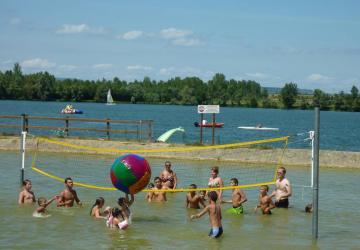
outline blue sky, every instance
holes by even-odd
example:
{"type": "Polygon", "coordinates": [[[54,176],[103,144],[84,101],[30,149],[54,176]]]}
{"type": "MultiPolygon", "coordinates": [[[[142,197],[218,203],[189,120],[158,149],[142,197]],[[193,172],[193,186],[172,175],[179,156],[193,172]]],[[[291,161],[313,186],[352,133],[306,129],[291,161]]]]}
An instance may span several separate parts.
{"type": "Polygon", "coordinates": [[[287,82],[296,82],[299,88],[315,89],[319,88],[327,92],[350,91],[352,85],[360,87],[360,1],[305,0],[267,1],[218,1],[206,0],[158,1],[146,0],[140,1],[100,0],[74,1],[22,0],[0,0],[0,70],[12,69],[14,62],[20,62],[24,73],[47,71],[58,77],[67,77],[85,79],[111,79],[116,76],[124,80],[143,79],[144,75],[157,80],[166,80],[176,76],[197,76],[207,81],[217,72],[224,73],[227,79],[254,80],[265,86],[281,87],[287,82]]]}

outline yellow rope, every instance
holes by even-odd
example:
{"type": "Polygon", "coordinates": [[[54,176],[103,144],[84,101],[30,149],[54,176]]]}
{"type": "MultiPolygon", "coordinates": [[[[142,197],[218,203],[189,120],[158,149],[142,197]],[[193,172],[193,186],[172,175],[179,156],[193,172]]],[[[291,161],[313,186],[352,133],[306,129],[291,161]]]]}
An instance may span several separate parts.
{"type": "Polygon", "coordinates": [[[54,144],[72,148],[89,150],[94,151],[101,151],[121,153],[143,153],[170,152],[189,151],[193,151],[213,149],[219,149],[236,147],[240,147],[252,145],[268,143],[282,141],[287,141],[290,136],[285,136],[287,137],[282,137],[267,139],[237,143],[208,146],[184,147],[161,148],[155,149],[135,149],[137,150],[123,149],[123,150],[111,148],[101,148],[78,145],[72,144],[43,137],[40,137],[39,140],[54,144]]]}
{"type": "MultiPolygon", "coordinates": [[[[189,188],[169,189],[162,189],[161,192],[183,192],[198,191],[202,190],[206,191],[219,190],[228,190],[236,188],[247,188],[256,187],[264,185],[272,185],[276,182],[272,181],[270,182],[265,182],[253,184],[240,185],[236,186],[231,186],[212,188],[206,188],[208,187],[193,189],[189,188]]],[[[74,181],[74,186],[76,186],[94,189],[101,190],[113,191],[117,191],[117,189],[113,187],[108,187],[92,185],[74,181]]],[[[32,166],[32,169],[37,172],[52,179],[56,180],[60,182],[64,182],[64,178],[59,177],[46,172],[41,170],[34,166],[32,166]]],[[[143,189],[142,192],[157,192],[160,190],[147,189],[143,189]]]]}

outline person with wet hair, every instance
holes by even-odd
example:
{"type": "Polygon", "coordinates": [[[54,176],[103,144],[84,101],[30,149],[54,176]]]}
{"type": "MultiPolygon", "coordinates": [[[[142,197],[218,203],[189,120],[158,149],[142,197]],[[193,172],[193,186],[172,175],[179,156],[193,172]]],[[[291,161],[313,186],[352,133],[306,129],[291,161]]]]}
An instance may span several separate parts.
{"type": "Polygon", "coordinates": [[[28,179],[25,179],[22,183],[22,190],[19,194],[18,201],[19,204],[26,204],[33,203],[36,201],[34,192],[31,190],[32,186],[32,182],[28,179]]]}

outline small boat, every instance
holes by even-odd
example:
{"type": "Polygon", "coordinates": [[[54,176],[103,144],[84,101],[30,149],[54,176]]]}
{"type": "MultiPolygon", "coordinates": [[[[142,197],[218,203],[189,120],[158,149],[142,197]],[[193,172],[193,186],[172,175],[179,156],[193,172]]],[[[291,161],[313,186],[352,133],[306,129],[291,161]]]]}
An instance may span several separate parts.
{"type": "Polygon", "coordinates": [[[73,107],[70,103],[69,105],[65,105],[67,106],[63,109],[61,111],[62,114],[83,114],[83,111],[82,111],[78,109],[73,108],[73,107]]]}
{"type": "Polygon", "coordinates": [[[195,127],[199,127],[212,128],[212,127],[221,128],[224,126],[224,123],[217,122],[213,123],[212,122],[210,123],[203,123],[201,124],[197,122],[194,122],[195,127]]]}
{"type": "Polygon", "coordinates": [[[111,90],[109,88],[107,95],[107,101],[106,105],[115,105],[115,102],[114,104],[113,98],[111,94],[111,90]]]}
{"type": "Polygon", "coordinates": [[[280,129],[278,128],[267,127],[257,126],[240,126],[237,128],[247,130],[264,130],[277,131],[280,129]]]}
{"type": "Polygon", "coordinates": [[[156,141],[161,142],[166,142],[174,133],[179,132],[185,133],[185,130],[181,127],[177,127],[179,128],[175,128],[170,130],[166,132],[160,136],[158,137],[156,141]]]}

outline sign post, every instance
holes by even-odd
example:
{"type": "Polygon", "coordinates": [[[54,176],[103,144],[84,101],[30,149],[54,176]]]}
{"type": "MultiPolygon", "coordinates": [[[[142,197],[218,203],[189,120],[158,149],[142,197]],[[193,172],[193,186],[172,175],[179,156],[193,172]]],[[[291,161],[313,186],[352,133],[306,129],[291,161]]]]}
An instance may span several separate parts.
{"type": "Polygon", "coordinates": [[[203,144],[203,129],[204,121],[203,117],[204,118],[203,114],[209,114],[207,113],[213,114],[212,119],[212,145],[216,144],[215,143],[215,126],[216,122],[215,115],[216,113],[220,113],[220,109],[219,105],[198,105],[198,112],[200,115],[200,120],[199,124],[200,128],[200,144],[203,144]]]}

